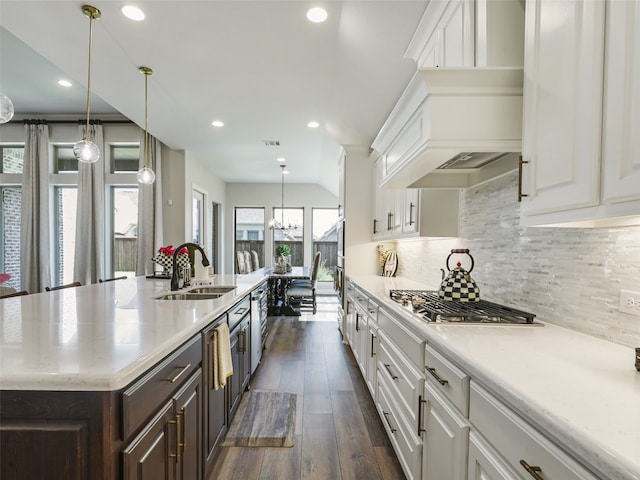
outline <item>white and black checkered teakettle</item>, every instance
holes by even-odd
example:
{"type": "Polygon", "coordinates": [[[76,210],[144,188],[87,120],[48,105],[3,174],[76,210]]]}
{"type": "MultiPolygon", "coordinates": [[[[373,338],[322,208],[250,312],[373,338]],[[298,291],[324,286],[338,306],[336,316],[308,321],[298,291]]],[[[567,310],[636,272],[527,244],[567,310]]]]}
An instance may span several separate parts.
{"type": "Polygon", "coordinates": [[[438,294],[441,299],[445,301],[470,302],[476,302],[480,300],[480,294],[479,289],[474,280],[470,277],[470,273],[473,269],[474,263],[474,259],[470,254],[468,249],[452,249],[446,261],[446,265],[449,273],[445,279],[443,270],[443,280],[439,289],[438,294]],[[471,267],[468,272],[462,268],[459,261],[456,267],[452,271],[449,267],[449,260],[453,254],[467,254],[471,260],[471,267]]]}

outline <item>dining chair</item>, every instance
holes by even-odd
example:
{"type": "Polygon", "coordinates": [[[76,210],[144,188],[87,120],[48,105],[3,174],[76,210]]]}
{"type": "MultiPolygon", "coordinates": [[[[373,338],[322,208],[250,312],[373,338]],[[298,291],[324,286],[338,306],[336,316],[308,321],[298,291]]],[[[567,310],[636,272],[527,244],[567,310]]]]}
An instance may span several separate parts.
{"type": "Polygon", "coordinates": [[[83,285],[79,282],[78,281],[71,283],[54,287],[45,287],[46,292],[57,290],[68,288],[77,287],[83,285]]]}
{"type": "Polygon", "coordinates": [[[245,274],[247,273],[247,269],[246,267],[244,253],[241,251],[237,251],[236,253],[237,269],[237,273],[240,274],[245,274]]]}
{"type": "Polygon", "coordinates": [[[252,260],[251,255],[249,251],[245,251],[243,252],[246,269],[246,273],[249,273],[253,271],[252,260]]]}
{"type": "Polygon", "coordinates": [[[259,269],[260,268],[259,264],[259,260],[258,253],[254,250],[253,250],[250,252],[251,254],[252,268],[254,271],[259,269]]]}
{"type": "Polygon", "coordinates": [[[0,295],[0,299],[8,298],[12,297],[23,296],[28,295],[28,291],[24,290],[23,291],[19,291],[11,293],[3,294],[5,295],[0,295]]]}
{"type": "Polygon", "coordinates": [[[125,279],[129,278],[126,276],[119,276],[117,277],[105,279],[99,279],[99,283],[102,283],[109,282],[117,280],[125,279]]]}
{"type": "Polygon", "coordinates": [[[310,280],[308,284],[303,280],[299,281],[292,281],[289,287],[286,289],[285,294],[286,302],[295,308],[296,306],[301,310],[306,307],[310,307],[314,315],[317,311],[316,292],[316,286],[319,267],[321,256],[321,252],[319,251],[315,254],[310,275],[310,280]]]}

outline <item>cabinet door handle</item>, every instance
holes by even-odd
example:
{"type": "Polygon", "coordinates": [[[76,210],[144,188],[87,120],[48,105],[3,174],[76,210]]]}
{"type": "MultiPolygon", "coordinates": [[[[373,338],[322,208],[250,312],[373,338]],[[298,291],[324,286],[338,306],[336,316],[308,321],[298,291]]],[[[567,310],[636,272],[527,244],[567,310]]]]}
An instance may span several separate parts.
{"type": "Polygon", "coordinates": [[[175,426],[175,433],[176,453],[174,454],[169,453],[168,457],[176,459],[176,464],[180,464],[180,445],[181,447],[180,438],[180,428],[179,413],[177,413],[175,419],[168,422],[170,424],[175,426]]]}
{"type": "Polygon", "coordinates": [[[427,430],[423,428],[422,423],[423,425],[423,420],[422,415],[423,417],[422,409],[423,411],[422,405],[428,403],[423,399],[422,395],[419,396],[418,407],[418,436],[421,436],[422,433],[426,431],[427,430]]]}
{"type": "Polygon", "coordinates": [[[172,382],[170,383],[175,383],[184,372],[191,367],[190,363],[184,366],[177,366],[179,367],[176,367],[181,369],[179,373],[175,376],[171,378],[164,378],[161,380],[172,382]]]}
{"type": "Polygon", "coordinates": [[[373,219],[373,234],[376,234],[377,232],[377,225],[378,221],[375,219],[373,219]]]}
{"type": "Polygon", "coordinates": [[[241,352],[245,352],[246,350],[246,331],[242,330],[244,331],[239,332],[238,337],[242,336],[242,343],[240,347],[239,345],[238,351],[241,352]]]}
{"type": "Polygon", "coordinates": [[[390,368],[392,366],[389,364],[384,364],[384,366],[390,375],[393,381],[398,379],[398,376],[393,374],[390,368]]]}
{"type": "Polygon", "coordinates": [[[521,202],[523,197],[528,197],[528,195],[522,193],[522,181],[523,165],[529,163],[529,161],[527,161],[523,160],[522,156],[519,157],[518,179],[518,202],[521,202]]]}
{"type": "Polygon", "coordinates": [[[358,331],[359,331],[359,313],[356,313],[355,324],[355,330],[358,331]]]}
{"type": "Polygon", "coordinates": [[[413,210],[415,206],[413,203],[410,203],[409,220],[409,225],[413,225],[415,223],[413,219],[413,210]]]}
{"type": "Polygon", "coordinates": [[[374,339],[376,338],[374,334],[372,332],[371,335],[371,351],[370,356],[373,357],[374,357],[375,354],[374,349],[374,339]]]}
{"type": "Polygon", "coordinates": [[[391,222],[392,224],[392,220],[391,220],[393,215],[390,211],[388,214],[388,217],[387,230],[391,230],[392,229],[391,222]]]}
{"type": "Polygon", "coordinates": [[[427,366],[426,368],[437,381],[442,385],[446,385],[449,383],[448,380],[442,379],[437,373],[435,368],[432,368],[427,366]]]}
{"type": "Polygon", "coordinates": [[[537,466],[530,466],[524,459],[520,459],[520,463],[524,468],[534,479],[539,480],[545,480],[542,476],[537,473],[542,471],[541,467],[537,466]]]}
{"type": "Polygon", "coordinates": [[[388,412],[384,412],[383,410],[383,414],[388,425],[390,429],[391,433],[394,433],[398,430],[397,429],[393,427],[388,417],[391,414],[388,412]]]}
{"type": "Polygon", "coordinates": [[[186,426],[187,422],[187,411],[185,407],[184,406],[179,414],[183,415],[182,416],[182,444],[181,442],[180,446],[182,449],[183,455],[185,451],[187,446],[186,426]]]}

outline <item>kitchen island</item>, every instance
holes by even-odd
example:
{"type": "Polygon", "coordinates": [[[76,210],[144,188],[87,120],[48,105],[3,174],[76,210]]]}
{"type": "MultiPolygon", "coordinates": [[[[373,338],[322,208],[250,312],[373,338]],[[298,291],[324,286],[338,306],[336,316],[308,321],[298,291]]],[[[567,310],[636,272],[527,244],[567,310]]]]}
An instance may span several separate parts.
{"type": "MultiPolygon", "coordinates": [[[[366,305],[361,309],[358,305],[348,306],[356,319],[355,334],[364,329],[363,316],[370,316],[368,327],[372,337],[360,343],[356,337],[351,343],[357,357],[378,357],[377,383],[383,383],[382,394],[393,390],[385,386],[402,383],[402,376],[391,363],[379,360],[384,353],[383,339],[392,338],[386,343],[394,347],[393,337],[412,337],[423,346],[421,352],[408,349],[398,355],[406,359],[419,358],[419,368],[426,393],[415,397],[418,410],[411,427],[417,441],[424,444],[425,459],[433,445],[429,445],[429,410],[424,406],[430,390],[459,420],[461,436],[456,441],[468,442],[469,464],[473,446],[493,443],[495,458],[507,458],[512,446],[521,447],[533,456],[531,445],[518,444],[521,431],[560,452],[567,455],[567,462],[585,469],[585,475],[576,478],[597,478],[609,480],[640,480],[640,373],[634,369],[634,349],[546,323],[543,318],[535,318],[544,326],[464,325],[427,323],[405,306],[390,299],[389,291],[395,289],[434,290],[429,286],[405,279],[373,276],[355,276],[348,279],[356,289],[351,292],[353,303],[366,305]],[[502,431],[492,431],[494,425],[503,426],[502,431]],[[448,381],[440,377],[443,371],[449,374],[448,381]],[[466,387],[456,391],[466,379],[466,387]],[[388,369],[394,374],[387,378],[388,369]]],[[[554,475],[543,466],[541,478],[565,480],[570,477],[554,475]]],[[[530,474],[516,464],[514,478],[530,478],[530,474]]],[[[425,462],[422,467],[422,478],[432,479],[425,473],[432,467],[425,462]]],[[[454,478],[466,478],[466,472],[454,478]]],[[[397,432],[388,430],[392,438],[397,432]]],[[[365,368],[363,373],[373,374],[365,368]]],[[[388,417],[389,408],[383,412],[388,417]]]]}
{"type": "MultiPolygon", "coordinates": [[[[269,268],[246,275],[217,275],[212,278],[212,285],[236,287],[218,298],[191,300],[164,300],[156,298],[169,291],[169,281],[140,277],[0,300],[0,421],[2,470],[0,475],[3,479],[40,478],[90,479],[112,480],[122,478],[165,478],[158,468],[169,459],[168,478],[201,479],[211,459],[202,453],[217,441],[221,431],[202,432],[202,425],[208,421],[207,409],[212,416],[225,407],[224,390],[206,391],[211,376],[213,327],[226,322],[230,329],[248,320],[249,294],[267,279],[269,268]],[[194,426],[193,442],[184,441],[189,426],[194,426]],[[149,453],[146,465],[137,451],[149,453]],[[205,440],[209,433],[212,437],[208,447],[205,440]],[[154,458],[155,453],[162,453],[162,458],[154,458]]],[[[232,345],[241,356],[248,342],[246,337],[232,345]]],[[[222,413],[222,422],[229,422],[229,411],[222,413]]]]}

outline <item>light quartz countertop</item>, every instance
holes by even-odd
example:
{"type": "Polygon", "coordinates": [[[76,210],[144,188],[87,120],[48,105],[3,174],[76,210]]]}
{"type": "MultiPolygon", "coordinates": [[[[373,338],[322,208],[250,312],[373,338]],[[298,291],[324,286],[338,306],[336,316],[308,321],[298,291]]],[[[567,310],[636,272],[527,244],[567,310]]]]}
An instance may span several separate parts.
{"type": "MultiPolygon", "coordinates": [[[[363,291],[376,297],[383,308],[404,315],[406,326],[456,363],[476,381],[489,389],[547,435],[570,450],[581,462],[598,470],[607,480],[640,479],[640,373],[634,367],[635,349],[546,323],[543,318],[535,318],[545,326],[525,326],[428,324],[411,312],[389,298],[389,289],[435,289],[406,279],[371,276],[350,277],[363,291]]],[[[511,305],[526,310],[526,306],[511,305]]]]}
{"type": "Polygon", "coordinates": [[[170,290],[170,280],[139,277],[0,300],[0,390],[110,391],[118,390],[126,386],[205,327],[264,281],[269,272],[263,269],[247,275],[216,275],[210,279],[213,285],[236,286],[235,290],[217,299],[205,300],[159,300],[155,297],[170,290]]]}

